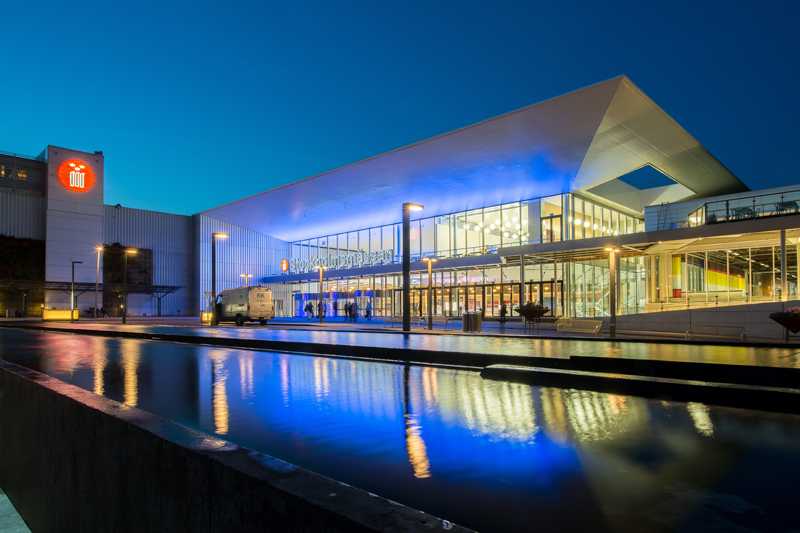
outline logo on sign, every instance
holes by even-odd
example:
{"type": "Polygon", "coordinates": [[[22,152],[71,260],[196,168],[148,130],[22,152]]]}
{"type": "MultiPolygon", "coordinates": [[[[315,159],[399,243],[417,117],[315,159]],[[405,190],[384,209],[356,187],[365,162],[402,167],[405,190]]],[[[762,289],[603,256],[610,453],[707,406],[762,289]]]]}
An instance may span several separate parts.
{"type": "Polygon", "coordinates": [[[284,273],[289,271],[290,264],[288,259],[285,258],[280,261],[280,268],[281,272],[285,272],[284,273]]]}
{"type": "Polygon", "coordinates": [[[95,176],[94,171],[90,165],[84,161],[77,159],[70,159],[60,164],[57,174],[60,183],[66,190],[74,192],[88,192],[94,186],[95,180],[95,176]]]}

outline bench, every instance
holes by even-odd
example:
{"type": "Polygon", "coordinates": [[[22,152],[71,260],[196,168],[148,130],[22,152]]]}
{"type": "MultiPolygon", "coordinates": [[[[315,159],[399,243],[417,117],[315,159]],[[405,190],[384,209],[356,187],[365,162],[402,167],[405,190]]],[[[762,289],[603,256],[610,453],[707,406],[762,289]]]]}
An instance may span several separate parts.
{"type": "Polygon", "coordinates": [[[710,324],[693,324],[685,333],[686,340],[695,337],[706,337],[729,338],[735,338],[742,341],[746,340],[745,328],[741,326],[710,324]]]}
{"type": "Polygon", "coordinates": [[[556,330],[559,332],[570,332],[581,333],[598,334],[602,328],[603,320],[570,318],[561,318],[556,321],[556,330]]]}

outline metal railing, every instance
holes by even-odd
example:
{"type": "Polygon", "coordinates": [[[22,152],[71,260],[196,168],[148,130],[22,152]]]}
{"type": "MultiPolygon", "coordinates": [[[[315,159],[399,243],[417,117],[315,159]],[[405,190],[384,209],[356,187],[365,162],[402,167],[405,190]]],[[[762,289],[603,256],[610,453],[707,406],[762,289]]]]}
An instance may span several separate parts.
{"type": "Polygon", "coordinates": [[[800,189],[781,193],[765,194],[733,199],[708,202],[704,205],[704,212],[705,224],[710,224],[733,221],[748,220],[757,218],[796,214],[800,213],[800,189]]]}

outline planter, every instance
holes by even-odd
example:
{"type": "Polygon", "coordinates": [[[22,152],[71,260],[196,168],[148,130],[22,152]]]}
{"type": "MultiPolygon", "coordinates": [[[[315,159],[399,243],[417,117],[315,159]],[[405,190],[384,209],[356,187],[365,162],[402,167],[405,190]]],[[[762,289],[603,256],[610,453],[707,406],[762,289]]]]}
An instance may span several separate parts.
{"type": "Polygon", "coordinates": [[[776,322],[791,332],[796,333],[800,332],[800,313],[790,312],[777,312],[769,314],[769,317],[776,322]]]}

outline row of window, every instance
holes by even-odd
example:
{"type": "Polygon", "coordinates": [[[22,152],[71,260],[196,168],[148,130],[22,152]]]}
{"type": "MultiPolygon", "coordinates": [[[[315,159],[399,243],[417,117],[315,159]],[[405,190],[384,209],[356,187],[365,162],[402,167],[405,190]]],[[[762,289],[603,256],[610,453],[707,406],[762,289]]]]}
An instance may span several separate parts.
{"type": "MultiPolygon", "coordinates": [[[[411,222],[411,260],[429,256],[444,258],[493,253],[500,247],[632,233],[643,230],[643,220],[571,194],[553,196],[419,219],[411,222]]],[[[291,243],[292,272],[312,271],[318,263],[331,268],[366,266],[361,258],[367,257],[368,264],[399,262],[401,255],[402,226],[398,223],[315,238],[291,243]]]]}
{"type": "Polygon", "coordinates": [[[15,179],[19,181],[27,181],[29,177],[29,170],[24,168],[19,168],[13,169],[4,164],[0,164],[0,178],[4,178],[15,179]]]}

